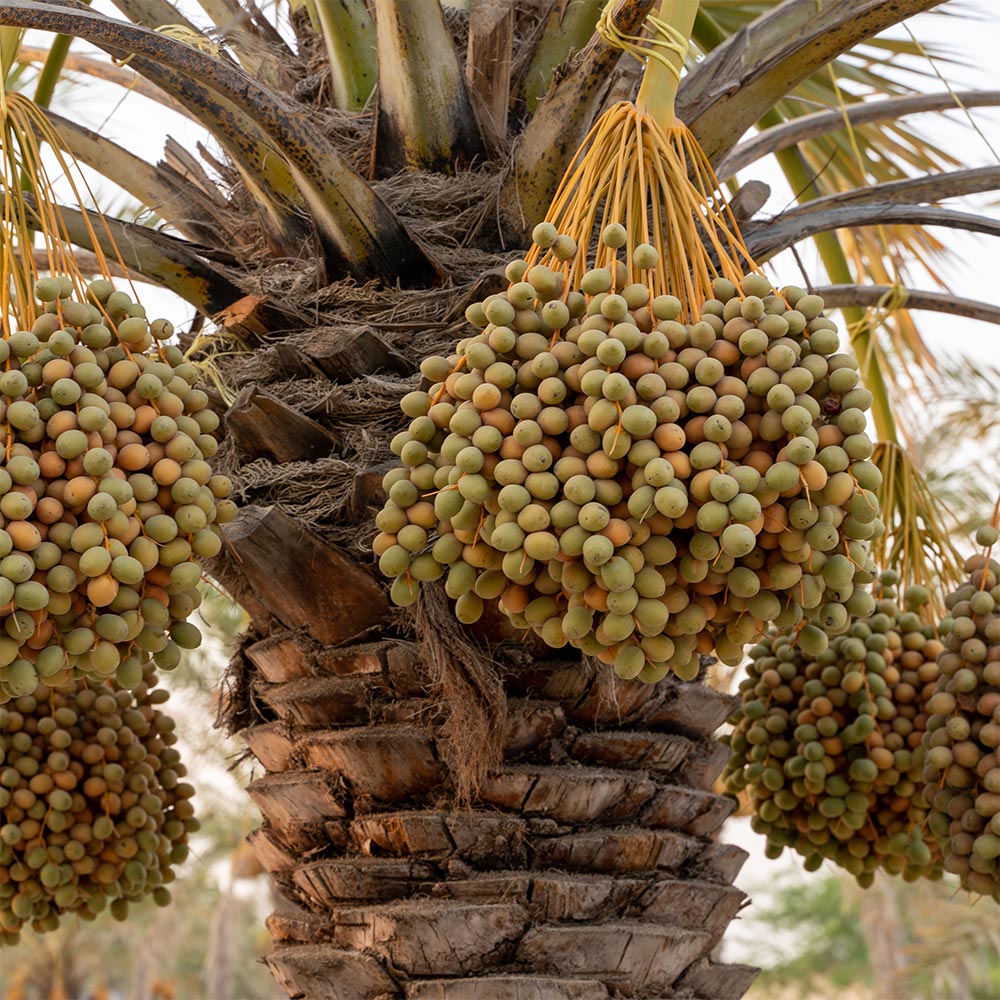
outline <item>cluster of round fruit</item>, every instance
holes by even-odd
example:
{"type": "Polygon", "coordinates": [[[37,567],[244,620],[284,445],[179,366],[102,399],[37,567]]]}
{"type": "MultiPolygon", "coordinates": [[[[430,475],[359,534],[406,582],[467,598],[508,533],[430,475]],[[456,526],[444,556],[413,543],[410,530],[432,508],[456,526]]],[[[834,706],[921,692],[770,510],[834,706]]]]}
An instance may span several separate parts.
{"type": "Polygon", "coordinates": [[[939,625],[945,648],[938,659],[939,675],[935,692],[929,702],[923,778],[927,782],[924,793],[933,808],[929,826],[942,845],[945,869],[960,876],[963,887],[1000,901],[1000,582],[1000,563],[990,559],[988,549],[999,539],[997,529],[987,526],[979,529],[975,538],[988,552],[970,558],[964,568],[970,573],[968,581],[945,599],[949,614],[939,625]]]}
{"type": "MultiPolygon", "coordinates": [[[[577,291],[564,288],[562,274],[518,260],[507,266],[508,289],[468,308],[467,319],[482,331],[462,340],[451,357],[428,357],[421,367],[427,386],[405,396],[400,406],[412,422],[391,443],[402,464],[383,479],[389,499],[378,516],[374,549],[397,605],[415,602],[421,583],[443,577],[460,621],[472,623],[492,600],[517,628],[532,628],[553,648],[569,643],[612,664],[620,676],[654,682],[671,670],[686,679],[698,673],[698,654],[712,651],[729,664],[773,622],[788,627],[807,620],[800,643],[817,654],[856,615],[870,612],[868,541],[883,531],[875,492],[881,482],[865,427],[872,394],[860,386],[854,357],[840,352],[838,334],[819,297],[790,286],[777,295],[762,275],[746,275],[740,287],[718,278],[696,324],[678,322],[682,304],[671,295],[652,298],[645,284],[628,284],[625,264],[588,271],[577,291]]],[[[577,251],[572,240],[542,223],[534,240],[567,260],[577,251]]],[[[641,244],[631,258],[641,270],[657,267],[656,249],[641,244]]],[[[602,233],[607,247],[623,247],[627,233],[616,223],[602,233]]]]}
{"type": "Polygon", "coordinates": [[[35,293],[46,307],[31,329],[16,332],[0,343],[0,427],[6,446],[0,465],[0,606],[5,622],[0,638],[0,702],[31,692],[40,680],[50,688],[63,686],[75,677],[116,677],[125,688],[141,682],[144,664],[153,656],[165,670],[177,665],[181,649],[198,646],[201,634],[186,620],[199,603],[200,559],[216,555],[222,543],[217,525],[235,517],[228,478],[213,475],[207,460],[216,453],[218,418],[203,391],[195,387],[199,373],[168,340],[174,329],[165,319],[147,322],[143,308],[103,279],[90,284],[85,301],[73,301],[73,285],[66,277],[39,280],[35,293]]]}
{"type": "Polygon", "coordinates": [[[191,799],[194,789],[181,780],[187,773],[175,748],[174,721],[157,707],[167,700],[167,691],[157,688],[152,666],[132,692],[110,682],[80,681],[60,692],[41,685],[0,709],[3,761],[0,767],[0,804],[4,820],[0,828],[0,929],[5,943],[16,943],[20,929],[27,924],[42,932],[56,928],[61,914],[74,913],[90,920],[109,905],[115,918],[123,919],[130,904],[151,895],[162,906],[171,900],[166,885],[175,878],[171,867],[186,858],[188,834],[198,829],[191,799]]]}
{"type": "Polygon", "coordinates": [[[908,587],[905,596],[906,610],[902,612],[893,597],[894,572],[881,576],[881,591],[872,616],[854,620],[847,634],[834,638],[825,652],[812,656],[800,647],[794,630],[771,633],[751,651],[747,678],[740,686],[742,705],[732,720],[735,730],[726,738],[734,754],[723,777],[731,793],[749,792],[755,830],[766,835],[768,856],[777,857],[786,846],[805,856],[807,869],[815,870],[826,857],[854,874],[862,885],[870,884],[877,867],[911,880],[920,876],[941,877],[941,854],[927,831],[929,808],[924,789],[921,745],[927,723],[927,706],[938,678],[937,656],[943,649],[933,627],[922,622],[919,610],[929,597],[923,587],[908,587]]]}

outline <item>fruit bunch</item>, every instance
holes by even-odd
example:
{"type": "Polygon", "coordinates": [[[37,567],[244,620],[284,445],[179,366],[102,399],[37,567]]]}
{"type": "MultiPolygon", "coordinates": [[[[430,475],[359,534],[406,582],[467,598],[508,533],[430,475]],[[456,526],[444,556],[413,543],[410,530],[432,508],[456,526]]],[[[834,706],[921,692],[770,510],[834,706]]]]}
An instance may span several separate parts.
{"type": "MultiPolygon", "coordinates": [[[[712,651],[729,664],[773,622],[786,628],[805,622],[800,642],[816,654],[856,616],[870,612],[868,541],[882,530],[874,491],[881,482],[865,427],[872,394],[858,385],[857,364],[840,346],[835,324],[822,315],[823,300],[792,287],[777,294],[760,274],[748,274],[739,285],[717,278],[695,322],[681,322],[682,303],[671,295],[650,296],[651,281],[627,283],[628,269],[620,259],[582,275],[579,288],[568,288],[560,271],[521,260],[507,266],[508,290],[469,307],[466,318],[480,330],[458,343],[451,357],[427,357],[421,367],[427,383],[400,403],[411,423],[391,443],[402,464],[383,479],[389,498],[379,516],[374,548],[397,605],[415,602],[421,583],[443,577],[460,622],[475,622],[491,601],[519,628],[531,628],[554,648],[569,643],[612,664],[620,676],[654,682],[671,670],[686,679],[698,673],[698,654],[712,651]]],[[[557,259],[572,260],[579,250],[573,240],[544,223],[535,229],[535,242],[557,259]]],[[[652,275],[658,252],[646,243],[632,251],[632,269],[652,275]]],[[[602,232],[605,251],[625,246],[625,227],[613,224],[602,232]]]]}
{"type": "Polygon", "coordinates": [[[969,579],[945,599],[949,614],[939,625],[945,647],[938,659],[939,675],[935,692],[929,701],[923,778],[926,783],[924,794],[933,807],[929,826],[941,842],[945,869],[960,876],[963,887],[1000,902],[1000,582],[1000,564],[990,557],[990,548],[999,539],[996,527],[984,526],[976,533],[976,541],[987,550],[965,562],[969,579]]]}
{"type": "Polygon", "coordinates": [[[766,835],[768,856],[777,858],[786,846],[805,856],[806,869],[815,870],[826,857],[854,874],[862,885],[870,884],[877,867],[911,880],[921,876],[940,877],[941,855],[927,829],[929,807],[923,786],[921,742],[927,725],[927,701],[934,692],[938,675],[937,656],[944,647],[918,613],[929,597],[922,587],[907,588],[904,612],[893,598],[894,573],[882,574],[880,596],[871,617],[854,619],[847,633],[832,640],[827,650],[813,656],[801,647],[794,629],[771,633],[752,650],[747,679],[740,686],[742,705],[733,718],[734,731],[726,738],[733,755],[723,778],[730,793],[748,792],[755,830],[766,835]]]}
{"type": "Polygon", "coordinates": [[[43,685],[0,709],[0,746],[4,750],[0,774],[0,927],[6,944],[16,943],[20,929],[28,923],[38,931],[54,930],[62,914],[73,913],[90,920],[109,905],[118,920],[125,917],[129,904],[150,895],[162,906],[171,900],[166,886],[174,877],[171,866],[185,860],[187,835],[198,828],[191,799],[193,788],[182,780],[186,771],[175,748],[174,721],[159,709],[169,695],[156,686],[155,672],[148,666],[143,681],[131,692],[110,681],[81,680],[58,692],[43,685]]]}
{"type": "Polygon", "coordinates": [[[106,280],[95,281],[78,297],[69,278],[44,278],[34,290],[44,306],[30,330],[18,330],[0,342],[0,430],[6,448],[0,464],[0,702],[31,693],[39,682],[56,689],[79,677],[115,678],[126,688],[142,682],[144,665],[152,656],[164,670],[177,665],[181,649],[199,645],[199,629],[186,621],[199,603],[200,560],[218,553],[222,541],[217,525],[235,516],[228,478],[213,475],[208,460],[216,453],[218,417],[208,406],[208,396],[195,386],[199,373],[169,341],[174,330],[167,320],[147,321],[143,308],[106,280]]]}

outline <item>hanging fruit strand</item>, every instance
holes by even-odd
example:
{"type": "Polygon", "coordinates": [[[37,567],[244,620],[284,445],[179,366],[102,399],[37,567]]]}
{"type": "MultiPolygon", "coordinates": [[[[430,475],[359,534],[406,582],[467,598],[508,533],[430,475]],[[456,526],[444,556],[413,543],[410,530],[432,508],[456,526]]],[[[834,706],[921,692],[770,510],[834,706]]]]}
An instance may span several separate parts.
{"type": "Polygon", "coordinates": [[[578,285],[582,275],[592,268],[613,267],[618,249],[600,243],[590,251],[598,217],[601,231],[612,223],[625,222],[627,282],[645,281],[653,295],[674,294],[682,301],[684,320],[694,323],[701,303],[713,297],[712,280],[722,276],[738,286],[743,274],[760,271],[743,242],[736,220],[721,194],[712,167],[687,127],[679,123],[667,129],[628,101],[611,107],[589,134],[555,195],[547,220],[560,233],[576,241],[576,254],[563,260],[556,248],[535,247],[527,257],[529,265],[542,264],[563,275],[565,292],[578,285]],[[647,272],[634,261],[630,249],[651,244],[657,251],[659,264],[647,272]]]}
{"type": "Polygon", "coordinates": [[[620,677],[656,682],[670,672],[687,681],[700,675],[700,655],[713,652],[726,664],[740,663],[745,645],[773,624],[790,628],[803,652],[817,656],[850,625],[850,616],[872,613],[874,601],[864,588],[875,578],[867,543],[882,532],[874,493],[880,482],[864,430],[870,401],[819,297],[791,287],[776,291],[753,262],[697,139],[673,115],[673,95],[683,56],[676,28],[698,6],[688,0],[664,0],[654,40],[624,39],[648,64],[639,104],[617,103],[596,123],[574,159],[526,258],[507,265],[508,289],[469,306],[465,315],[474,328],[449,356],[429,357],[420,365],[427,382],[400,402],[411,424],[391,442],[402,463],[383,478],[388,497],[372,547],[398,605],[416,603],[423,583],[441,579],[461,623],[472,624],[491,602],[518,629],[532,629],[551,647],[571,645],[613,666],[620,677]]]}
{"type": "Polygon", "coordinates": [[[942,847],[945,870],[959,876],[962,887],[1000,902],[1000,564],[993,556],[994,547],[1000,540],[1000,501],[989,524],[978,527],[973,540],[981,550],[964,561],[965,581],[944,599],[948,612],[938,625],[945,648],[938,660],[939,673],[935,691],[928,703],[923,765],[924,793],[932,809],[928,826],[942,847]]]}
{"type": "Polygon", "coordinates": [[[175,722],[162,710],[168,695],[150,666],[134,690],[124,690],[115,681],[83,683],[59,692],[45,685],[0,711],[0,725],[7,740],[4,781],[8,801],[0,828],[0,868],[5,872],[5,892],[0,900],[0,944],[17,945],[22,928],[40,932],[57,930],[63,915],[92,918],[107,908],[116,919],[124,919],[131,905],[150,897],[161,907],[171,903],[169,885],[188,853],[188,837],[200,828],[192,803],[193,786],[183,779],[187,773],[176,743],[175,722]],[[109,733],[128,751],[106,757],[109,733]],[[43,820],[36,818],[36,805],[46,808],[43,820]]]}
{"type": "Polygon", "coordinates": [[[947,513],[900,445],[894,442],[878,441],[871,460],[882,472],[883,478],[876,492],[887,527],[886,533],[873,541],[872,556],[877,565],[890,566],[897,570],[903,583],[926,587],[932,596],[922,610],[932,620],[943,614],[943,597],[963,576],[961,559],[949,537],[947,513]]]}
{"type": "Polygon", "coordinates": [[[807,653],[789,630],[773,630],[751,650],[746,679],[740,685],[741,706],[731,719],[734,731],[724,739],[734,754],[722,777],[731,795],[747,794],[753,814],[752,828],[767,837],[767,857],[776,858],[787,848],[805,857],[805,869],[814,871],[827,859],[848,870],[863,887],[872,884],[877,869],[908,879],[942,877],[942,852],[929,829],[932,793],[923,788],[924,761],[920,749],[938,676],[937,659],[945,648],[921,613],[929,595],[924,588],[897,589],[898,575],[886,570],[873,590],[878,599],[875,614],[853,618],[849,629],[818,656],[807,653]]]}
{"type": "MultiPolygon", "coordinates": [[[[68,186],[74,203],[80,206],[83,224],[103,278],[110,278],[109,263],[90,213],[96,217],[110,243],[110,231],[85,180],[64,150],[60,138],[42,110],[21,93],[7,93],[0,117],[0,134],[3,140],[0,155],[0,195],[3,199],[3,221],[0,237],[3,259],[0,269],[0,320],[5,340],[17,328],[29,329],[40,313],[33,291],[39,276],[33,245],[36,234],[42,243],[42,255],[50,273],[64,275],[72,282],[72,289],[79,298],[85,294],[87,279],[77,265],[66,224],[60,210],[53,178],[42,154],[41,145],[46,144],[56,164],[61,181],[68,186]],[[22,196],[26,193],[31,195],[30,202],[22,196]]],[[[128,273],[123,260],[115,247],[114,258],[120,269],[128,273]]]]}

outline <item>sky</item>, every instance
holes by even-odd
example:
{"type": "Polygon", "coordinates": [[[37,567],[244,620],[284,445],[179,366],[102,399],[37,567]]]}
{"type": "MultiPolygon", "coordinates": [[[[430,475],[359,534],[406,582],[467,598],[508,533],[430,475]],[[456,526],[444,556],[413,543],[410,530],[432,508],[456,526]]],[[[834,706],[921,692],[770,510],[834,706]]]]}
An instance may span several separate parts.
{"type": "MultiPolygon", "coordinates": [[[[205,137],[191,121],[135,94],[111,87],[98,89],[85,85],[60,88],[55,107],[67,116],[74,117],[153,163],[160,157],[166,133],[191,149],[205,137]]],[[[944,64],[938,67],[955,89],[999,86],[996,55],[1000,50],[1000,0],[969,0],[960,6],[978,20],[929,14],[918,15],[910,23],[917,37],[948,48],[956,59],[969,64],[962,67],[944,64]]],[[[1000,111],[976,109],[971,114],[986,138],[970,129],[961,112],[910,117],[907,122],[921,129],[972,167],[997,163],[988,143],[1000,150],[1000,111]]],[[[945,236],[956,251],[956,259],[942,268],[946,280],[956,294],[995,303],[1000,260],[999,242],[963,232],[945,236]]],[[[942,361],[953,360],[958,350],[985,364],[1000,368],[1000,327],[929,312],[917,317],[924,337],[942,361]]],[[[764,859],[762,839],[750,831],[746,819],[728,822],[722,838],[741,845],[752,853],[736,884],[761,901],[780,881],[806,877],[797,861],[786,856],[778,861],[764,859]]],[[[725,954],[730,961],[750,958],[767,964],[766,948],[771,948],[774,956],[787,949],[788,941],[771,936],[765,940],[752,924],[752,915],[735,923],[726,939],[725,954]]],[[[191,315],[190,309],[162,290],[142,289],[149,315],[168,315],[176,325],[191,315]]],[[[763,211],[776,214],[790,202],[792,193],[776,171],[755,166],[744,174],[769,182],[773,192],[763,211]]],[[[789,253],[777,258],[768,273],[780,283],[802,283],[799,267],[789,253]]],[[[997,195],[955,199],[951,204],[959,210],[997,214],[997,195]]],[[[811,245],[802,244],[799,256],[818,284],[822,269],[811,245]]],[[[933,75],[921,87],[934,93],[944,88],[933,75]]],[[[95,9],[115,15],[115,9],[105,0],[96,0],[95,9]]],[[[914,285],[932,289],[928,280],[914,285]]]]}

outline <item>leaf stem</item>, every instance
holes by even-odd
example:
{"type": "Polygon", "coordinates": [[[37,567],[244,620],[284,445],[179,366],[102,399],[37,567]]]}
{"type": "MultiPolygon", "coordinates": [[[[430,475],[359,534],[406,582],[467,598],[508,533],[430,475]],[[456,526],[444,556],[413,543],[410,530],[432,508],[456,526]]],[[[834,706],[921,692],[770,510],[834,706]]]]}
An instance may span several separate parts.
{"type": "Polygon", "coordinates": [[[375,86],[377,76],[375,30],[374,24],[363,0],[315,0],[308,7],[318,20],[326,48],[336,107],[345,110],[358,111],[365,107],[375,86]]]}
{"type": "Polygon", "coordinates": [[[34,101],[38,106],[46,108],[50,106],[54,91],[62,72],[64,63],[73,39],[70,35],[60,34],[53,39],[46,59],[37,79],[34,97],[34,101]]]}
{"type": "Polygon", "coordinates": [[[519,95],[529,113],[534,113],[547,91],[557,68],[569,58],[572,53],[581,51],[590,40],[603,5],[603,0],[570,0],[569,4],[554,5],[549,15],[545,30],[522,82],[519,95]]]}
{"type": "MultiPolygon", "coordinates": [[[[652,117],[666,130],[675,124],[675,101],[685,54],[672,47],[663,47],[662,59],[651,55],[647,59],[643,78],[636,100],[636,108],[652,117]]],[[[700,0],[662,0],[658,15],[659,19],[676,31],[677,35],[686,41],[690,39],[698,11],[700,0]]]]}
{"type": "Polygon", "coordinates": [[[7,78],[18,58],[22,45],[24,29],[0,25],[0,106],[2,106],[7,78]]]}

